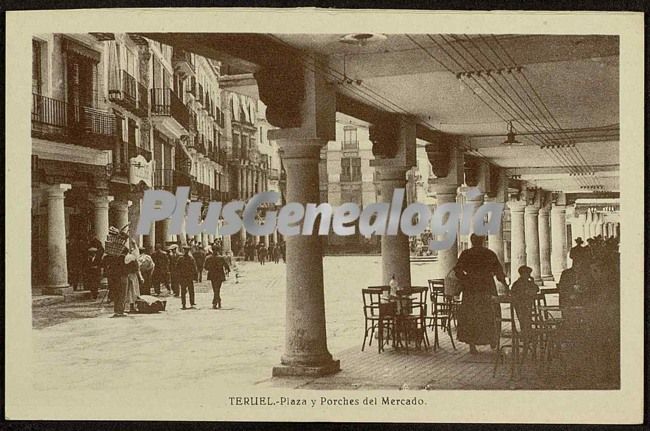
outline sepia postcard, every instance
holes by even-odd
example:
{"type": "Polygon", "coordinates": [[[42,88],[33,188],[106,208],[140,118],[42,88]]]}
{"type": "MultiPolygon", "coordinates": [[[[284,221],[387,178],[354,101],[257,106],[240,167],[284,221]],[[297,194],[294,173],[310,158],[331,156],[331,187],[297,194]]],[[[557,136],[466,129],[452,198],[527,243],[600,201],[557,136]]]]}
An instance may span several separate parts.
{"type": "Polygon", "coordinates": [[[643,329],[644,21],[641,13],[585,12],[477,12],[372,10],[171,8],[28,11],[7,12],[6,63],[6,419],[131,419],[136,420],[574,423],[640,423],[643,415],[643,329]]]}

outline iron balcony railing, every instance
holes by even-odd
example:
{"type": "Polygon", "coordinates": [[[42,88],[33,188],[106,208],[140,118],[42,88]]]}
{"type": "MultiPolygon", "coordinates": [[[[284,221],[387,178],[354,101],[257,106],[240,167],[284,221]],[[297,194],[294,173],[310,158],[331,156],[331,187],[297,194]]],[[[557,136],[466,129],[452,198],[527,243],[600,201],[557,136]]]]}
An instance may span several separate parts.
{"type": "Polygon", "coordinates": [[[178,187],[183,186],[192,186],[192,176],[188,173],[172,169],[158,169],[154,171],[154,187],[161,189],[174,190],[178,187]]]}
{"type": "Polygon", "coordinates": [[[135,143],[129,143],[128,150],[129,148],[128,154],[129,152],[129,159],[132,158],[142,155],[148,162],[152,160],[152,153],[151,151],[141,147],[136,146],[135,143]]]}
{"type": "Polygon", "coordinates": [[[189,110],[181,101],[171,88],[155,88],[151,90],[151,111],[152,115],[165,116],[169,116],[175,119],[181,126],[187,130],[189,130],[190,118],[189,110]]]}
{"type": "Polygon", "coordinates": [[[33,93],[31,114],[32,124],[32,135],[48,139],[72,143],[84,146],[105,149],[113,149],[117,138],[116,131],[116,119],[114,115],[106,111],[90,107],[76,105],[33,93]]]}
{"type": "Polygon", "coordinates": [[[125,71],[121,70],[117,79],[113,78],[109,79],[109,91],[108,89],[109,100],[122,106],[140,115],[146,115],[148,111],[148,92],[145,86],[141,83],[137,82],[135,78],[125,71]]]}
{"type": "Polygon", "coordinates": [[[354,140],[356,141],[343,141],[342,145],[344,150],[354,150],[359,149],[359,144],[358,140],[354,140]]]}

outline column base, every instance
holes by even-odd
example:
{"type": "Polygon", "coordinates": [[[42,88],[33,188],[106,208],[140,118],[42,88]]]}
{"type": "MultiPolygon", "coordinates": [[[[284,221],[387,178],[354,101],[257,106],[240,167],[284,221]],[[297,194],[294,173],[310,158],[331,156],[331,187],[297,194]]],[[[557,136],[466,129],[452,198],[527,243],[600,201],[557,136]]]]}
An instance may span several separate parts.
{"type": "Polygon", "coordinates": [[[73,292],[73,288],[71,286],[67,285],[65,286],[46,286],[42,288],[42,294],[45,295],[59,295],[63,296],[71,294],[73,292]]]}
{"type": "Polygon", "coordinates": [[[320,377],[336,373],[340,371],[340,361],[332,359],[325,363],[315,366],[289,365],[284,365],[284,364],[273,367],[272,374],[273,377],[288,377],[297,376],[320,377]]]}
{"type": "Polygon", "coordinates": [[[552,275],[542,275],[541,277],[543,281],[554,281],[554,276],[552,275]]]}

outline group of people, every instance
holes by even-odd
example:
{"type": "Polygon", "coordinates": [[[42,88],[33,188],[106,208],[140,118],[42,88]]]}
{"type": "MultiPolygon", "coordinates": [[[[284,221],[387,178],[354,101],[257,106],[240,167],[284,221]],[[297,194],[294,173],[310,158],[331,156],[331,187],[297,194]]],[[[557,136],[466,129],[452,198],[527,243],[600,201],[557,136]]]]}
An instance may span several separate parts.
{"type": "MultiPolygon", "coordinates": [[[[492,299],[498,295],[495,279],[502,283],[510,293],[513,305],[523,332],[530,326],[533,301],[540,291],[532,276],[532,268],[524,265],[518,268],[518,278],[508,287],[503,268],[494,252],[485,247],[485,238],[474,234],[470,236],[471,247],[461,253],[453,270],[462,285],[462,300],[458,313],[457,339],[468,344],[471,354],[477,353],[476,345],[490,345],[496,347],[499,334],[497,325],[500,309],[492,299]]],[[[558,285],[561,301],[576,300],[573,289],[578,285],[580,294],[578,300],[583,304],[593,301],[602,300],[612,304],[618,304],[618,293],[620,289],[618,242],[617,238],[603,238],[599,236],[587,240],[587,246],[583,246],[582,238],[576,238],[576,246],[571,249],[572,267],[562,272],[558,285]]]]}
{"type": "Polygon", "coordinates": [[[271,243],[268,247],[262,242],[256,244],[250,237],[245,243],[241,250],[245,261],[258,261],[262,266],[268,261],[272,261],[277,264],[278,264],[281,258],[283,262],[286,262],[286,246],[283,240],[278,243],[271,243]]]}
{"type": "Polygon", "coordinates": [[[97,299],[103,273],[106,277],[108,286],[107,300],[114,305],[114,317],[123,317],[128,306],[129,312],[137,312],[137,299],[145,295],[161,295],[161,285],[164,285],[168,293],[181,298],[182,309],[196,308],[194,282],[203,282],[203,272],[207,271],[207,279],[211,281],[213,292],[212,308],[221,308],[222,304],[220,292],[222,284],[228,277],[232,266],[232,258],[222,253],[221,243],[217,240],[206,250],[199,244],[180,246],[173,244],[165,249],[162,244],[157,244],[154,252],[138,246],[130,238],[119,256],[106,253],[102,242],[95,238],[86,243],[76,238],[69,241],[69,272],[72,286],[76,290],[83,284],[84,288],[89,290],[93,299],[97,299]],[[189,296],[189,308],[187,302],[189,296]]]}

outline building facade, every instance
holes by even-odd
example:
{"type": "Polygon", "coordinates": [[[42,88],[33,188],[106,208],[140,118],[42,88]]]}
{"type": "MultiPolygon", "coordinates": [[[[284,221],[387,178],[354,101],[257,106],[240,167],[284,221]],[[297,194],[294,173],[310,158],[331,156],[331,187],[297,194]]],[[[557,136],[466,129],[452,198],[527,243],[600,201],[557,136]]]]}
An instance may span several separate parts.
{"type": "MultiPolygon", "coordinates": [[[[91,240],[105,241],[110,227],[126,228],[135,243],[145,247],[192,242],[206,246],[219,237],[218,232],[193,236],[169,234],[169,219],[153,223],[148,235],[135,234],[144,191],[151,188],[173,191],[180,186],[190,186],[190,200],[203,202],[245,199],[262,190],[279,189],[281,167],[277,147],[265,137],[270,124],[265,121],[261,102],[256,98],[221,89],[221,66],[218,62],[133,34],[93,33],[36,35],[33,39],[32,100],[31,122],[32,165],[32,286],[45,293],[66,294],[76,287],[83,288],[81,269],[91,240]]],[[[231,238],[221,238],[226,251],[231,251],[231,238]]]]}

